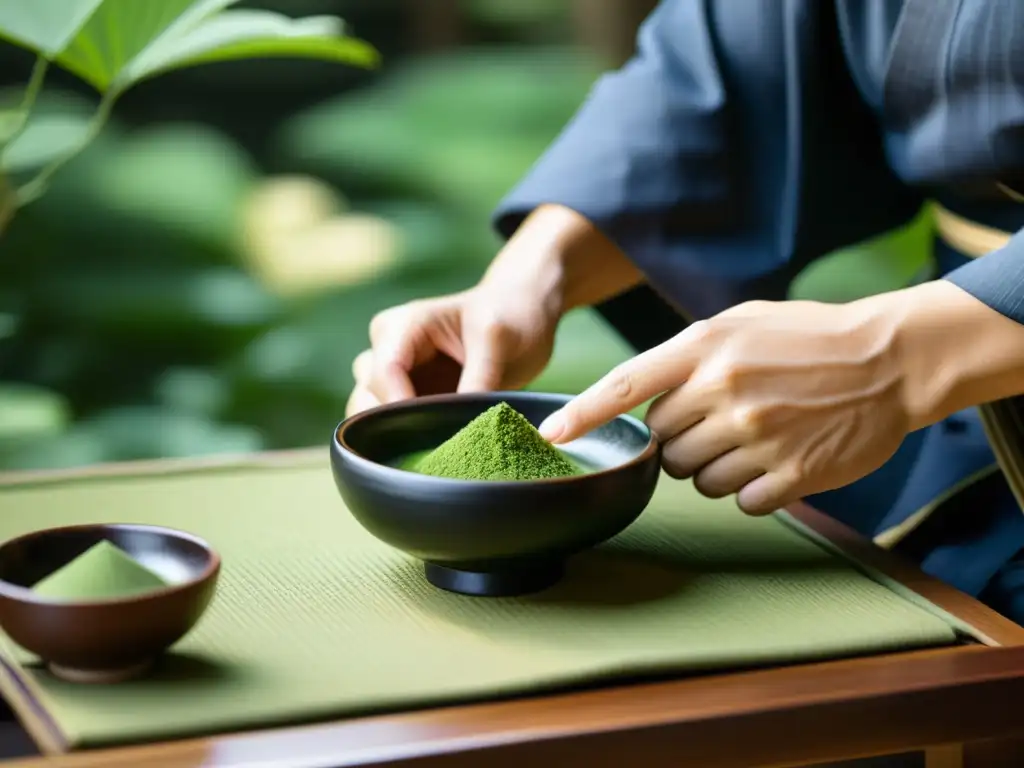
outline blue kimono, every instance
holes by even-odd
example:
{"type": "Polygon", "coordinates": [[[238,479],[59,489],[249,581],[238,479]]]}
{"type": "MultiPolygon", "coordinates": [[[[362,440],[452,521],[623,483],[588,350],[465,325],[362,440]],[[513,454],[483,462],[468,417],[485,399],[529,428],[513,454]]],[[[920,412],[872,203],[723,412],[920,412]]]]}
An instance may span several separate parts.
{"type": "MultiPolygon", "coordinates": [[[[560,203],[581,212],[621,247],[647,276],[647,283],[598,308],[638,350],[660,343],[684,328],[688,317],[707,317],[746,299],[784,299],[793,276],[821,256],[905,224],[931,199],[960,216],[1012,233],[1024,226],[1024,204],[1012,192],[1024,178],[1024,0],[664,0],[641,29],[637,56],[620,70],[603,77],[561,135],[495,214],[497,228],[507,237],[539,203],[560,203]]],[[[1024,624],[1024,515],[1006,479],[1012,472],[998,464],[976,409],[910,435],[887,465],[853,485],[808,499],[817,507],[917,560],[924,569],[1024,624]]],[[[1024,324],[1024,233],[993,253],[972,259],[941,240],[935,245],[939,273],[1002,314],[1024,324]]],[[[989,429],[999,429],[1018,460],[1024,459],[1013,422],[1024,410],[1012,400],[985,409],[989,429]]]]}

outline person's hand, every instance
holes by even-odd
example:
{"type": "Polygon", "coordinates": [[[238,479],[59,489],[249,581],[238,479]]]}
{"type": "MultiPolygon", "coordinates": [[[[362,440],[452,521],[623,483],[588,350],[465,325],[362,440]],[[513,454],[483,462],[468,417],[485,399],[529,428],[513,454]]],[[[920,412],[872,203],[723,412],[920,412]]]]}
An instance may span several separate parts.
{"type": "Polygon", "coordinates": [[[658,395],[645,420],[663,444],[663,466],[675,478],[693,477],[697,490],[714,499],[738,492],[738,505],[749,514],[769,513],[801,497],[846,485],[882,465],[895,452],[914,421],[905,402],[905,371],[898,347],[898,319],[902,314],[897,300],[866,300],[840,306],[803,301],[747,303],[693,325],[671,340],[619,366],[544,422],[540,432],[554,443],[565,443],[658,395]]]}
{"type": "Polygon", "coordinates": [[[375,317],[370,326],[371,348],[358,355],[352,366],[356,384],[347,407],[347,416],[378,405],[419,395],[521,388],[534,379],[548,363],[553,349],[556,327],[562,316],[574,307],[597,303],[635,284],[641,277],[626,257],[585,218],[570,209],[550,204],[534,211],[505,245],[476,287],[455,295],[419,301],[386,310],[375,317]]]}
{"type": "Polygon", "coordinates": [[[527,384],[541,372],[551,357],[558,318],[538,298],[516,293],[491,284],[484,283],[464,293],[414,302],[386,310],[375,317],[370,328],[372,347],[359,355],[352,365],[356,383],[347,408],[348,415],[382,404],[427,394],[488,391],[519,388],[527,384]]]}

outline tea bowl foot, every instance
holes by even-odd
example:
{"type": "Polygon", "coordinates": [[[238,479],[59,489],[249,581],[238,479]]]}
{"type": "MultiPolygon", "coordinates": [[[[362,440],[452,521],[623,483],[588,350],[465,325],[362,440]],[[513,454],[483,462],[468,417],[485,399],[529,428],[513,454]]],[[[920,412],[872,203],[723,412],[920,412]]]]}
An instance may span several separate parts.
{"type": "Polygon", "coordinates": [[[67,682],[83,684],[111,684],[123,682],[143,676],[150,670],[154,663],[155,659],[151,659],[126,667],[111,669],[80,669],[57,664],[52,662],[47,664],[48,669],[56,677],[67,682]]]}
{"type": "Polygon", "coordinates": [[[467,570],[428,562],[424,564],[426,578],[434,586],[450,592],[472,596],[491,597],[508,597],[535,593],[551,587],[560,581],[565,572],[564,561],[532,562],[510,565],[506,564],[495,570],[483,571],[467,570]]]}

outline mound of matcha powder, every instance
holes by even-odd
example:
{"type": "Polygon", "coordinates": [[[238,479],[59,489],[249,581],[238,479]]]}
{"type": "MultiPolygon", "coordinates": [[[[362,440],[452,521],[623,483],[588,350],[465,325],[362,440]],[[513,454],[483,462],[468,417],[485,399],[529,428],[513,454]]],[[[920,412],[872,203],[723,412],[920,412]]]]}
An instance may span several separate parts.
{"type": "Polygon", "coordinates": [[[544,439],[528,420],[506,403],[502,402],[484,412],[442,445],[416,462],[412,469],[419,473],[447,478],[470,480],[518,481],[572,476],[580,473],[564,454],[544,439]]]}
{"type": "Polygon", "coordinates": [[[67,564],[43,579],[32,588],[40,596],[51,599],[68,601],[91,600],[126,597],[166,587],[167,582],[112,543],[105,540],[96,544],[67,564]]]}

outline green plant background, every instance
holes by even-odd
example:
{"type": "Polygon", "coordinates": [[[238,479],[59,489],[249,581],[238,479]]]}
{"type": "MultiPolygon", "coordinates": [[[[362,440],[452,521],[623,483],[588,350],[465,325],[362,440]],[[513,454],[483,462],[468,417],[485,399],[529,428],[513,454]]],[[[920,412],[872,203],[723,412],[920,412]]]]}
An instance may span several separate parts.
{"type": "MultiPolygon", "coordinates": [[[[283,448],[325,443],[342,413],[352,383],[350,361],[366,344],[366,327],[373,313],[401,301],[470,286],[499,245],[487,225],[490,210],[568,120],[599,70],[592,57],[565,44],[566,18],[558,3],[480,1],[469,4],[471,27],[467,46],[424,58],[406,50],[395,25],[404,7],[394,2],[295,2],[286,10],[295,15],[329,11],[355,21],[357,33],[380,47],[388,64],[380,75],[358,75],[324,64],[277,62],[220,65],[146,84],[128,96],[99,141],[61,173],[46,196],[22,211],[0,242],[0,469],[69,467],[96,462],[283,448]],[[381,221],[393,238],[383,245],[371,234],[345,240],[344,258],[355,262],[385,258],[374,272],[326,281],[322,291],[282,292],[254,266],[248,247],[254,196],[274,187],[281,176],[304,178],[299,189],[333,195],[338,218],[381,221]]],[[[828,258],[800,277],[796,295],[841,301],[904,284],[926,264],[930,231],[925,216],[905,230],[828,258]]],[[[554,360],[534,388],[577,392],[626,356],[626,348],[592,313],[580,310],[567,318],[560,331],[554,360]]],[[[72,141],[92,103],[85,92],[60,82],[44,94],[35,135],[72,141]]],[[[0,46],[0,69],[24,75],[27,63],[0,46]]],[[[312,206],[289,187],[294,208],[308,214],[312,206]]],[[[32,141],[19,149],[31,163],[32,141]]]]}

